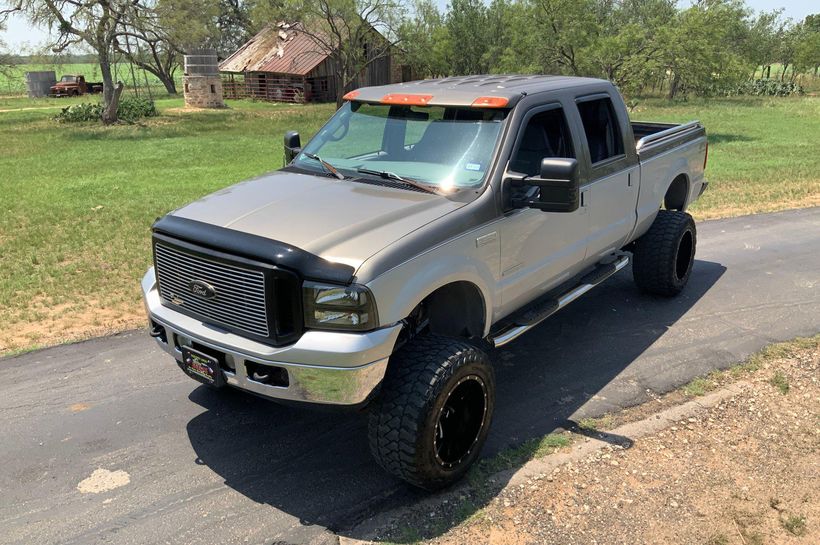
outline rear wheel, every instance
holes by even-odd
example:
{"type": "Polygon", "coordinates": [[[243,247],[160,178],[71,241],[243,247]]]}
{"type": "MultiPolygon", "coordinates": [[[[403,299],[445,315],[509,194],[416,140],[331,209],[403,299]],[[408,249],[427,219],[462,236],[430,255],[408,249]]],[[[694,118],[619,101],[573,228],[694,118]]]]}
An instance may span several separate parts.
{"type": "Polygon", "coordinates": [[[460,479],[478,457],[487,435],[494,406],[494,374],[486,354],[478,348],[463,341],[435,335],[423,335],[410,342],[392,357],[379,399],[371,412],[369,420],[369,437],[371,452],[379,464],[389,472],[416,486],[430,490],[441,488],[460,479]]]}
{"type": "Polygon", "coordinates": [[[633,252],[633,277],[638,287],[646,293],[664,296],[674,296],[681,292],[688,282],[693,265],[696,246],[696,228],[693,218],[688,213],[669,210],[661,210],[647,233],[637,240],[633,252]]]}

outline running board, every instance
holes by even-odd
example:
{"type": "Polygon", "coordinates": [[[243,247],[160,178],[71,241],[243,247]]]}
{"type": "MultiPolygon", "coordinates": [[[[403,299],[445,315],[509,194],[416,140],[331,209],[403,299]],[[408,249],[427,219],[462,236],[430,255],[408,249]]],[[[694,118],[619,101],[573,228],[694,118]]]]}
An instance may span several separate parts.
{"type": "Polygon", "coordinates": [[[582,278],[577,286],[556,298],[548,300],[526,309],[514,318],[511,324],[500,332],[492,335],[488,339],[495,348],[500,347],[516,339],[534,327],[559,310],[563,308],[583,295],[605,280],[625,267],[629,261],[628,254],[619,254],[614,261],[600,265],[582,278]]]}

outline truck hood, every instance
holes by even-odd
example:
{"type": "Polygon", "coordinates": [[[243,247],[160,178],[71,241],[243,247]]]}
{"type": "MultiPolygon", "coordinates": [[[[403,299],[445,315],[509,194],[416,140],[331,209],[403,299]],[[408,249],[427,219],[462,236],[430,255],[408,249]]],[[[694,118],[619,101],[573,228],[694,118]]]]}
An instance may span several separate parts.
{"type": "Polygon", "coordinates": [[[357,269],[366,259],[407,234],[461,207],[464,203],[451,201],[442,196],[348,180],[343,180],[282,171],[277,171],[221,190],[173,212],[174,216],[200,221],[287,243],[334,262],[346,263],[357,269]]]}

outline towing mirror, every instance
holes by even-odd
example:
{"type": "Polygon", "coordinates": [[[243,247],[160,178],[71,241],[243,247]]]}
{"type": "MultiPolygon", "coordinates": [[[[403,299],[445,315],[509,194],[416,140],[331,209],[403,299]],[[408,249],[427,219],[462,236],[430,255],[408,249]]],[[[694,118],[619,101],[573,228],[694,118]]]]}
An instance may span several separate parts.
{"type": "Polygon", "coordinates": [[[568,158],[544,158],[541,163],[539,176],[514,179],[513,184],[519,186],[524,185],[535,186],[540,189],[537,200],[523,199],[514,201],[512,206],[535,208],[547,212],[573,212],[579,208],[579,187],[580,183],[578,163],[576,159],[568,158]]]}
{"type": "Polygon", "coordinates": [[[292,161],[301,151],[301,145],[300,136],[297,131],[287,131],[284,136],[284,161],[286,165],[292,161]]]}

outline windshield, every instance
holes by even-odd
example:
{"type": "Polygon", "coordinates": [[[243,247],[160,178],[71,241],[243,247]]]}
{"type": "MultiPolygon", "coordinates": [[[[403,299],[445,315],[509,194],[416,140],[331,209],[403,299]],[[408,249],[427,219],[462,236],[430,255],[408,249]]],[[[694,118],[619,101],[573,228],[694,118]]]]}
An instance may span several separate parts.
{"type": "Polygon", "coordinates": [[[347,176],[361,176],[360,169],[386,173],[436,186],[445,190],[480,186],[484,181],[506,112],[501,110],[435,106],[422,107],[356,103],[346,103],[306,146],[293,164],[303,169],[318,172],[324,172],[323,166],[308,154],[318,156],[347,176]]]}
{"type": "Polygon", "coordinates": [[[68,75],[61,77],[61,82],[65,82],[74,83],[76,82],[76,77],[74,76],[66,76],[68,75]]]}

